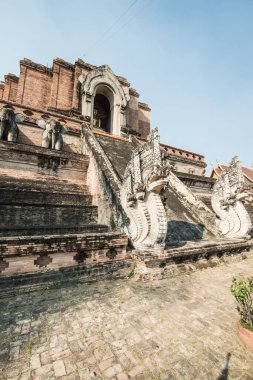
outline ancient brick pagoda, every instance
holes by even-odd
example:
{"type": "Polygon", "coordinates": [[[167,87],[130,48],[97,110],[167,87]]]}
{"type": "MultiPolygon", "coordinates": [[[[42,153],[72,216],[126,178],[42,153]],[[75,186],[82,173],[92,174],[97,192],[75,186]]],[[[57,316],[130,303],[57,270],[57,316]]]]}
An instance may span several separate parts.
{"type": "Polygon", "coordinates": [[[97,67],[80,60],[72,64],[57,58],[49,68],[26,59],[20,61],[20,77],[8,73],[0,86],[0,189],[1,193],[0,252],[0,283],[5,287],[38,280],[37,274],[43,273],[44,279],[75,278],[79,276],[96,277],[104,274],[119,273],[123,268],[144,267],[148,261],[152,268],[166,268],[177,263],[212,259],[231,253],[251,249],[251,221],[242,203],[250,197],[240,175],[240,164],[236,161],[232,162],[230,168],[217,183],[213,193],[214,179],[204,177],[206,163],[202,155],[160,143],[157,129],[150,129],[150,109],[147,104],[139,102],[139,95],[125,78],[115,75],[108,65],[97,67]],[[195,247],[193,252],[189,241],[201,241],[201,248],[195,247]],[[128,243],[131,251],[126,250],[128,243]]]}

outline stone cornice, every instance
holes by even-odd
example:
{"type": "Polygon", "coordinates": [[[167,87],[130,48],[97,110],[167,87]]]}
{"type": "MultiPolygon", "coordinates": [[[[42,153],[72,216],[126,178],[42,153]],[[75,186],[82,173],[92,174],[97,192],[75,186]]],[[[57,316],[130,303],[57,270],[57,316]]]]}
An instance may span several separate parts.
{"type": "Polygon", "coordinates": [[[131,88],[129,89],[129,93],[132,97],[133,96],[137,98],[139,98],[139,94],[135,89],[131,88]]]}
{"type": "Polygon", "coordinates": [[[61,66],[62,67],[69,69],[73,71],[74,69],[74,65],[60,58],[57,58],[53,60],[53,64],[57,64],[61,66]]]}
{"type": "Polygon", "coordinates": [[[34,70],[42,72],[47,74],[48,75],[52,75],[52,69],[45,66],[41,64],[38,64],[30,60],[30,59],[25,58],[22,60],[20,60],[20,66],[24,66],[34,70]]]}
{"type": "Polygon", "coordinates": [[[0,107],[1,105],[1,104],[10,106],[13,108],[15,107],[23,109],[25,112],[25,110],[29,110],[35,112],[37,112],[43,114],[47,114],[50,116],[55,117],[57,118],[62,117],[67,120],[70,121],[81,124],[83,123],[83,121],[75,117],[71,117],[67,116],[63,113],[58,113],[47,110],[46,111],[42,109],[30,107],[27,107],[22,104],[17,103],[15,102],[7,101],[0,99],[0,107]]]}
{"type": "Polygon", "coordinates": [[[176,155],[169,154],[165,157],[171,161],[180,162],[189,164],[205,168],[208,165],[205,162],[183,157],[176,155]]]}
{"type": "Polygon", "coordinates": [[[10,81],[12,81],[18,83],[19,79],[20,78],[15,75],[16,74],[9,73],[8,74],[4,76],[5,80],[5,82],[10,81]]]}
{"type": "MultiPolygon", "coordinates": [[[[95,70],[103,67],[107,65],[98,66],[92,65],[87,63],[81,59],[80,58],[75,62],[75,66],[76,65],[85,69],[89,71],[95,70]]],[[[125,77],[115,75],[120,83],[125,86],[130,87],[130,84],[125,77]]]]}
{"type": "MultiPolygon", "coordinates": [[[[164,153],[165,153],[166,157],[173,157],[181,159],[184,159],[192,163],[193,162],[204,163],[204,156],[200,154],[193,152],[187,151],[183,149],[178,148],[164,144],[160,143],[160,146],[164,153]],[[192,158],[192,159],[187,157],[183,157],[180,155],[176,153],[177,152],[178,152],[181,151],[185,153],[191,154],[191,155],[196,157],[196,158],[192,158]],[[172,153],[167,150],[172,150],[175,149],[175,154],[172,153]],[[196,160],[197,156],[198,157],[201,157],[202,160],[196,160]]],[[[141,141],[142,144],[146,142],[148,140],[140,137],[138,137],[138,140],[141,141]]]]}
{"type": "Polygon", "coordinates": [[[146,103],[138,102],[138,107],[145,110],[150,111],[151,111],[151,109],[146,103]]]}
{"type": "Polygon", "coordinates": [[[175,171],[173,169],[173,171],[177,176],[177,177],[181,179],[194,180],[213,184],[217,181],[214,179],[209,177],[201,176],[194,174],[187,173],[175,171]]]}
{"type": "MultiPolygon", "coordinates": [[[[204,156],[195,152],[184,150],[186,149],[183,149],[172,146],[164,144],[160,144],[163,149],[164,147],[164,149],[166,152],[168,148],[169,149],[173,150],[173,149],[178,152],[180,151],[186,154],[189,154],[197,156],[202,158],[203,160],[204,158],[204,156]]],[[[176,155],[180,156],[177,154],[176,154],[176,155]]]]}
{"type": "Polygon", "coordinates": [[[86,63],[86,62],[79,58],[75,63],[75,65],[76,65],[85,69],[89,71],[95,70],[97,67],[97,66],[86,63]]]}
{"type": "Polygon", "coordinates": [[[116,76],[119,81],[122,85],[124,85],[128,87],[130,87],[130,84],[125,77],[120,76],[116,76]]]}

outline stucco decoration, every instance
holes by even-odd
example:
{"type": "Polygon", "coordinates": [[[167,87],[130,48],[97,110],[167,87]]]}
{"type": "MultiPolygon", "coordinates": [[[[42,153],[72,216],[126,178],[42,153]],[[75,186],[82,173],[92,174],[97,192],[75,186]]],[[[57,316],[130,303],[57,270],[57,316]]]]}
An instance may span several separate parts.
{"type": "Polygon", "coordinates": [[[161,199],[160,194],[161,189],[168,185],[168,180],[167,178],[170,168],[164,160],[161,153],[159,137],[157,128],[152,130],[145,144],[136,148],[133,153],[130,162],[127,167],[125,172],[120,194],[122,205],[129,219],[129,223],[125,228],[127,233],[131,240],[134,247],[139,249],[152,248],[164,248],[167,231],[167,221],[166,212],[161,199]]]}
{"type": "Polygon", "coordinates": [[[53,119],[43,120],[45,119],[41,119],[37,121],[37,125],[41,128],[44,129],[42,136],[42,141],[41,146],[47,148],[58,150],[62,150],[63,148],[63,139],[62,134],[67,132],[68,130],[67,126],[65,125],[61,125],[61,123],[53,119]]]}
{"type": "Polygon", "coordinates": [[[80,75],[79,80],[81,82],[82,94],[82,113],[86,120],[93,126],[93,117],[94,101],[96,94],[102,94],[107,98],[110,104],[110,112],[111,116],[110,125],[110,133],[117,135],[121,135],[121,128],[126,127],[126,109],[127,103],[130,98],[129,93],[125,92],[119,81],[108,65],[104,65],[92,71],[86,75],[80,75]]]}
{"type": "Polygon", "coordinates": [[[16,142],[18,137],[19,130],[18,129],[17,123],[19,122],[23,122],[25,118],[25,116],[19,113],[15,113],[11,108],[7,108],[3,107],[0,111],[0,140],[6,140],[10,142],[16,142]]]}
{"type": "Polygon", "coordinates": [[[236,155],[231,161],[229,165],[221,174],[214,186],[211,200],[213,209],[217,216],[217,225],[223,235],[229,238],[248,238],[252,227],[250,218],[244,206],[242,201],[246,201],[250,196],[250,194],[245,183],[240,163],[236,155]]]}

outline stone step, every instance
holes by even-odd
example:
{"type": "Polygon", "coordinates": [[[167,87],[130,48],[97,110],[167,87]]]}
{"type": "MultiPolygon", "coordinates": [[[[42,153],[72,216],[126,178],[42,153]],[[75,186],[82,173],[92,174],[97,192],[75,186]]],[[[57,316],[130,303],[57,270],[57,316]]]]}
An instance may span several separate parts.
{"type": "Polygon", "coordinates": [[[203,196],[199,198],[202,200],[201,201],[211,210],[212,210],[211,199],[211,195],[210,197],[203,196]]]}
{"type": "Polygon", "coordinates": [[[48,226],[50,227],[32,229],[30,228],[10,229],[0,230],[0,242],[2,238],[8,238],[13,236],[17,236],[20,238],[26,237],[27,238],[32,235],[36,235],[40,237],[46,235],[44,236],[57,235],[63,235],[71,233],[72,234],[95,233],[101,233],[108,232],[109,227],[107,225],[97,224],[86,224],[88,225],[69,227],[64,226],[62,227],[56,227],[48,226]]]}
{"type": "Polygon", "coordinates": [[[58,193],[50,192],[35,191],[25,190],[19,191],[21,190],[0,189],[0,205],[34,205],[47,206],[51,205],[56,206],[83,206],[92,205],[92,196],[83,192],[73,193],[65,193],[61,191],[61,188],[58,188],[58,193]]]}
{"type": "Polygon", "coordinates": [[[50,178],[47,177],[39,179],[40,178],[27,178],[19,177],[17,173],[17,177],[12,177],[0,176],[0,193],[2,190],[15,191],[27,191],[40,192],[51,193],[74,194],[89,194],[88,188],[85,183],[76,183],[57,179],[52,177],[50,178]]]}
{"type": "Polygon", "coordinates": [[[61,206],[47,205],[49,206],[41,205],[1,205],[0,210],[0,230],[2,235],[8,232],[15,231],[28,231],[27,235],[33,235],[45,230],[52,231],[56,229],[67,229],[69,230],[77,228],[83,228],[90,224],[96,224],[98,215],[96,206],[61,206]]]}

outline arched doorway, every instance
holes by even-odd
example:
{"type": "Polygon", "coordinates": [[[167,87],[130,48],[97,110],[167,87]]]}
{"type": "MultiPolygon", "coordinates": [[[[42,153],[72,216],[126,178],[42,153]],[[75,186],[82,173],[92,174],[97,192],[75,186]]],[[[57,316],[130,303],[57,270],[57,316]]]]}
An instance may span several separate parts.
{"type": "Polygon", "coordinates": [[[110,103],[106,96],[102,95],[104,94],[97,93],[95,96],[94,100],[93,111],[93,127],[96,128],[101,129],[108,133],[112,132],[111,131],[111,110],[110,103]]]}
{"type": "Polygon", "coordinates": [[[107,132],[119,136],[121,135],[121,129],[125,127],[126,123],[126,109],[127,103],[130,99],[129,94],[125,93],[118,79],[107,65],[105,65],[91,71],[88,75],[81,74],[79,80],[82,84],[82,114],[87,122],[90,122],[91,127],[97,128],[100,124],[100,128],[107,132]],[[100,111],[104,116],[104,121],[101,119],[100,123],[96,120],[99,112],[94,112],[95,110],[100,111]]]}
{"type": "Polygon", "coordinates": [[[103,129],[102,130],[108,133],[112,133],[113,129],[114,117],[114,108],[115,98],[113,90],[107,84],[101,83],[95,88],[93,101],[92,118],[92,124],[93,128],[103,129]]]}

